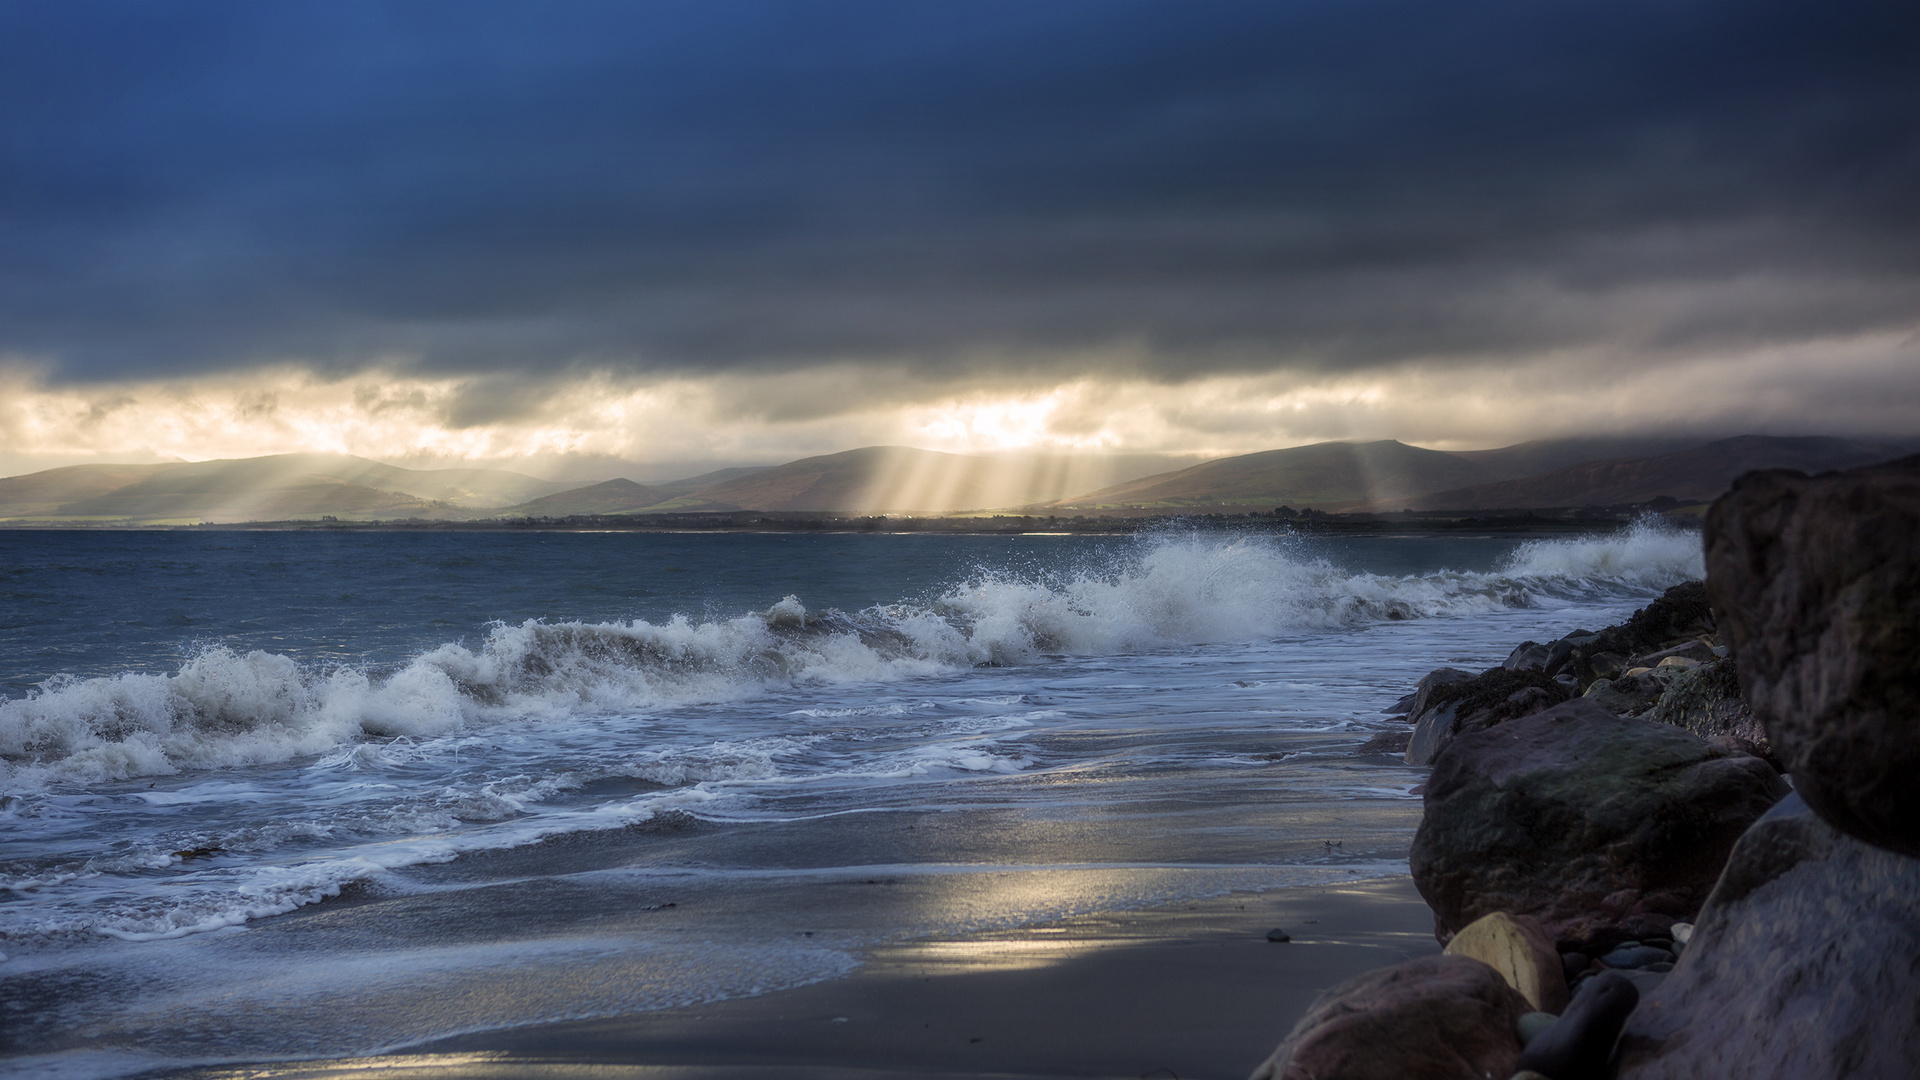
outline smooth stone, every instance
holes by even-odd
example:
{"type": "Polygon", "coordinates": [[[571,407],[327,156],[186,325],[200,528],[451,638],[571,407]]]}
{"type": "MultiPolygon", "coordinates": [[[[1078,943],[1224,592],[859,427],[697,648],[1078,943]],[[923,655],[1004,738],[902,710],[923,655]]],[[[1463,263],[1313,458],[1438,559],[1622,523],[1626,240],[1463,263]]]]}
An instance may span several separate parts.
{"type": "Polygon", "coordinates": [[[1549,647],[1532,641],[1526,641],[1513,650],[1502,666],[1510,670],[1522,670],[1539,671],[1545,667],[1549,654],[1549,647]]]}
{"type": "Polygon", "coordinates": [[[1273,943],[1286,943],[1291,941],[1290,935],[1282,929],[1276,928],[1269,930],[1266,935],[1266,941],[1273,943]]]}
{"type": "Polygon", "coordinates": [[[1688,669],[1699,666],[1700,661],[1680,656],[1668,656],[1654,666],[1656,670],[1663,669],[1688,669]]]}
{"type": "Polygon", "coordinates": [[[1551,938],[1546,935],[1535,919],[1492,911],[1456,933],[1446,946],[1446,954],[1471,957],[1490,965],[1537,1010],[1557,1014],[1567,1005],[1568,996],[1564,970],[1551,938]]]}
{"type": "Polygon", "coordinates": [[[1587,981],[1556,1023],[1523,1049],[1516,1066],[1520,1069],[1531,1069],[1557,1080],[1602,1080],[1606,1076],[1616,1040],[1641,995],[1632,982],[1609,971],[1587,981]]]}
{"type": "Polygon", "coordinates": [[[1676,922],[1671,928],[1672,937],[1675,943],[1685,947],[1690,941],[1695,927],[1693,923],[1687,922],[1676,922]]]}
{"type": "Polygon", "coordinates": [[[1913,1080],[1920,1057],[1920,868],[1920,860],[1867,844],[1831,828],[1794,794],[1754,825],[1736,847],[1720,880],[1688,935],[1686,961],[1669,974],[1646,973],[1663,981],[1634,1012],[1621,1043],[1620,1080],[1690,1080],[1697,1077],[1737,1077],[1756,1080],[1913,1080]]]}
{"type": "Polygon", "coordinates": [[[1610,679],[1624,673],[1627,668],[1632,666],[1626,658],[1617,653],[1603,651],[1590,656],[1588,660],[1591,670],[1597,679],[1610,679]]]}
{"type": "Polygon", "coordinates": [[[1403,699],[1408,707],[1405,713],[1411,720],[1426,710],[1433,691],[1438,687],[1471,680],[1477,677],[1476,673],[1459,668],[1443,667],[1430,672],[1418,681],[1412,694],[1403,699]]]}
{"type": "Polygon", "coordinates": [[[1574,641],[1564,638],[1549,644],[1548,653],[1540,670],[1550,676],[1557,674],[1572,660],[1574,649],[1574,641]]]}
{"type": "Polygon", "coordinates": [[[1517,1033],[1523,1045],[1529,1045],[1558,1021],[1559,1017],[1551,1012],[1536,1011],[1524,1014],[1517,1023],[1517,1033]]]}

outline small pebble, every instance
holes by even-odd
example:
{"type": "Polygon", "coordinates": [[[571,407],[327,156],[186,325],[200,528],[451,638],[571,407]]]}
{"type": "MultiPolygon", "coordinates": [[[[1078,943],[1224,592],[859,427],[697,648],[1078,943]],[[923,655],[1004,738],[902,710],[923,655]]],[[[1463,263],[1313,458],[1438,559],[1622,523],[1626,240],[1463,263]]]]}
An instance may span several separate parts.
{"type": "Polygon", "coordinates": [[[1694,924],[1683,922],[1675,922],[1671,928],[1671,936],[1675,943],[1684,946],[1689,943],[1694,929],[1694,924]]]}
{"type": "Polygon", "coordinates": [[[1268,931],[1266,935],[1266,941],[1274,943],[1286,943],[1291,941],[1290,935],[1282,929],[1276,928],[1268,931]]]}

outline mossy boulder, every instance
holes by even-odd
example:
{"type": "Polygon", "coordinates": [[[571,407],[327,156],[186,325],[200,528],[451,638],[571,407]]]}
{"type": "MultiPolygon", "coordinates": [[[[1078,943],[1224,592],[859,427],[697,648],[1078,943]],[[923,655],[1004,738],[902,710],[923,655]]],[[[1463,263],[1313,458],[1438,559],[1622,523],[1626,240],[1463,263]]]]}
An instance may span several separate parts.
{"type": "Polygon", "coordinates": [[[1711,889],[1732,847],[1746,828],[1789,790],[1775,770],[1758,758],[1714,745],[1678,727],[1616,716],[1586,698],[1456,737],[1439,754],[1425,792],[1425,812],[1409,857],[1415,883],[1434,911],[1441,940],[1492,911],[1534,916],[1557,943],[1591,953],[1625,940],[1665,935],[1673,922],[1692,917],[1711,889]]]}

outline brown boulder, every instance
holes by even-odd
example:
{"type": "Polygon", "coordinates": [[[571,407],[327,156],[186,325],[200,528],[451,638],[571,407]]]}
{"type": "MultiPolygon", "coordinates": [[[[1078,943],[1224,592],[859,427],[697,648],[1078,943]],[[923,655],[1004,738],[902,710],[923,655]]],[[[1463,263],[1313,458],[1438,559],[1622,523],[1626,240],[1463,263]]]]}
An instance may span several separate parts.
{"type": "Polygon", "coordinates": [[[1723,632],[1739,665],[1744,693],[1809,807],[1844,833],[1912,856],[1920,851],[1920,682],[1920,456],[1888,464],[1815,478],[1779,469],[1744,476],[1709,510],[1704,533],[1712,605],[1724,618],[1723,632]]]}
{"type": "Polygon", "coordinates": [[[1788,796],[1740,839],[1674,970],[1633,1012],[1622,1040],[1619,1080],[1674,1080],[1713,1075],[1756,1080],[1909,1080],[1920,1068],[1920,908],[1920,861],[1843,836],[1813,815],[1798,796],[1788,796]]]}
{"type": "Polygon", "coordinates": [[[1699,909],[1741,833],[1789,789],[1764,760],[1718,748],[1680,728],[1615,716],[1588,699],[1575,699],[1545,711],[1457,737],[1439,756],[1425,790],[1425,812],[1409,854],[1417,888],[1436,912],[1437,935],[1443,940],[1491,911],[1534,916],[1553,940],[1590,950],[1633,938],[1661,935],[1699,909]]]}
{"type": "Polygon", "coordinates": [[[1475,1080],[1509,1077],[1521,1052],[1516,1022],[1531,1006],[1488,965],[1466,957],[1433,955],[1352,978],[1324,994],[1290,1032],[1271,1057],[1252,1073],[1251,1080],[1475,1080]]]}

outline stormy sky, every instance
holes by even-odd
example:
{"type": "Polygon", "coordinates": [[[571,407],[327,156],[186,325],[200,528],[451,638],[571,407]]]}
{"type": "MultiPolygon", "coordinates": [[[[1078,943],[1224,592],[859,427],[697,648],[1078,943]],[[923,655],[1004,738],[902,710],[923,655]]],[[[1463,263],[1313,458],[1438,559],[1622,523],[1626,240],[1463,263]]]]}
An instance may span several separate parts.
{"type": "Polygon", "coordinates": [[[8,0],[0,9],[0,466],[330,448],[398,459],[764,461],[881,441],[959,450],[1031,445],[1222,453],[1332,438],[1390,438],[1453,448],[1603,431],[1920,433],[1920,9],[1907,2],[1124,2],[341,2],[8,0]]]}

